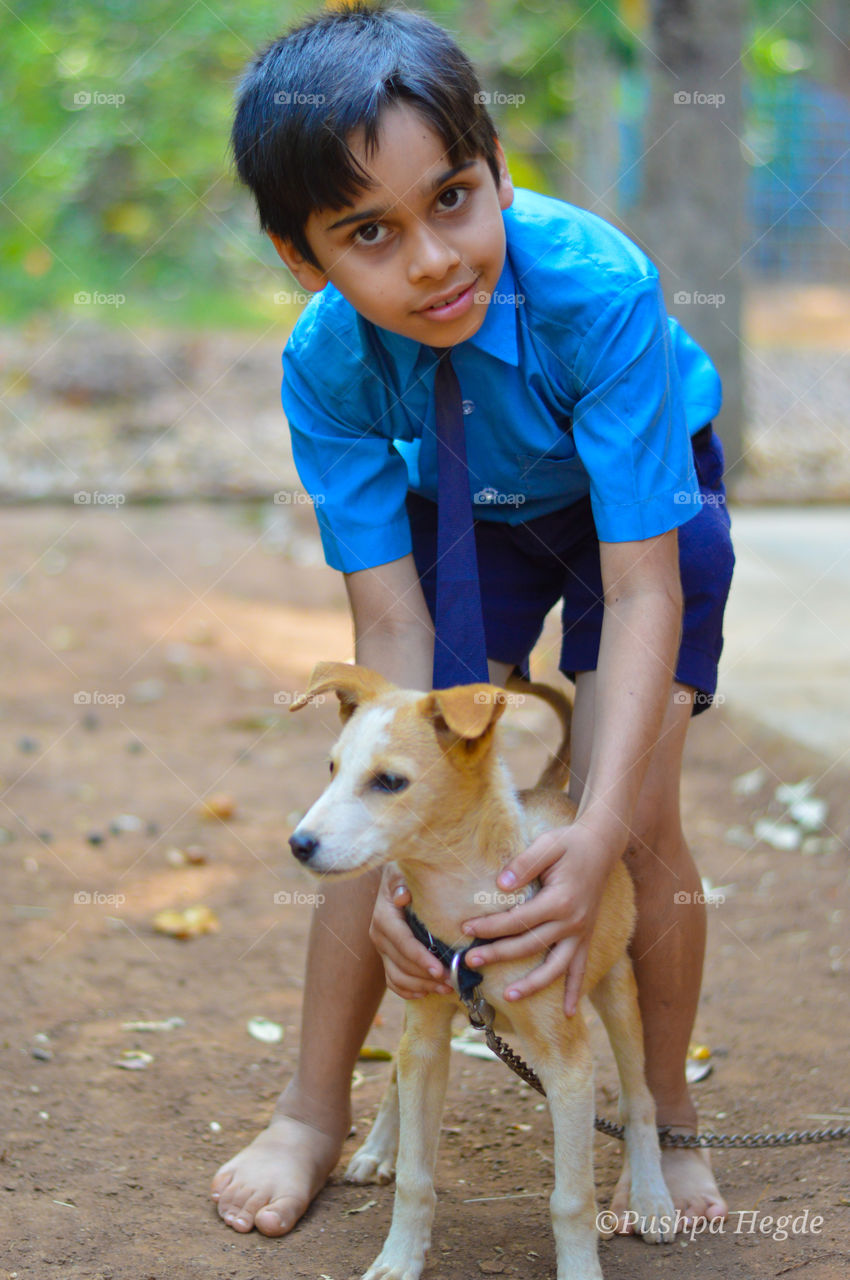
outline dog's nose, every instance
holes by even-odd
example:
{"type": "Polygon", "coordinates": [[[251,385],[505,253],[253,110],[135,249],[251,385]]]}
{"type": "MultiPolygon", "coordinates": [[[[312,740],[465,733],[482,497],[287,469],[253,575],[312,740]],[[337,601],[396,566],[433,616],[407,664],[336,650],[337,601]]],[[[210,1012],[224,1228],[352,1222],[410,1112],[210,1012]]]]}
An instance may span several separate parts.
{"type": "Polygon", "coordinates": [[[308,832],[299,833],[295,832],[289,839],[289,845],[294,856],[302,863],[307,863],[319,845],[319,839],[308,832]]]}

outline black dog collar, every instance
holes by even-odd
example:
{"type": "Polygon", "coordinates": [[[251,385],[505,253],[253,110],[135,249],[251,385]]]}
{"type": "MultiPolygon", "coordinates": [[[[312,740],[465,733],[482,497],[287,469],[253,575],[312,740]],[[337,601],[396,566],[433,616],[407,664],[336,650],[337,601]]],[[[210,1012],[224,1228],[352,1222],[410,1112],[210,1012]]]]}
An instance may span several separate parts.
{"type": "Polygon", "coordinates": [[[470,968],[464,963],[466,955],[477,945],[487,945],[495,940],[476,938],[462,948],[455,949],[433,935],[415,914],[409,905],[404,907],[404,915],[407,923],[417,940],[455,974],[460,997],[468,1004],[474,1000],[476,990],[484,978],[481,972],[470,968]]]}

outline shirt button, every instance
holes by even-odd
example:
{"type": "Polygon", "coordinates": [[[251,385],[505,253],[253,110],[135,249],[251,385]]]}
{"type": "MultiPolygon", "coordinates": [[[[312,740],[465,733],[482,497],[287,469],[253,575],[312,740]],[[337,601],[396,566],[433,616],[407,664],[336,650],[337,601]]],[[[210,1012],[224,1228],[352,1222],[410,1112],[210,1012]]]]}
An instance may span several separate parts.
{"type": "Polygon", "coordinates": [[[466,399],[462,401],[462,410],[464,415],[469,416],[474,410],[475,406],[473,401],[466,399]]]}

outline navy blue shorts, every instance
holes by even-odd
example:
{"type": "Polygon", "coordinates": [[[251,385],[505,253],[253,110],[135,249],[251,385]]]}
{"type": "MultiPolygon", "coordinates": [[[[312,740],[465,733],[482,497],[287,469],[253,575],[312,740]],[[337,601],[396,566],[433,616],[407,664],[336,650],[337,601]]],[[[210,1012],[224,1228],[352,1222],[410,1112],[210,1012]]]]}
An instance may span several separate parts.
{"type": "MultiPolygon", "coordinates": [[[[489,520],[474,521],[488,657],[527,670],[528,656],[540,635],[548,612],[561,600],[563,636],[559,669],[571,680],[577,671],[596,670],[603,613],[603,598],[598,541],[589,496],[564,509],[517,525],[489,520]]],[[[698,513],[677,530],[684,603],[683,628],[675,679],[696,690],[693,715],[708,708],[716,691],[718,662],[722,648],[722,623],[734,562],[723,480],[722,444],[710,424],[691,437],[702,499],[698,513]]],[[[432,618],[435,613],[437,524],[436,504],[410,492],[408,503],[415,561],[432,618]]]]}

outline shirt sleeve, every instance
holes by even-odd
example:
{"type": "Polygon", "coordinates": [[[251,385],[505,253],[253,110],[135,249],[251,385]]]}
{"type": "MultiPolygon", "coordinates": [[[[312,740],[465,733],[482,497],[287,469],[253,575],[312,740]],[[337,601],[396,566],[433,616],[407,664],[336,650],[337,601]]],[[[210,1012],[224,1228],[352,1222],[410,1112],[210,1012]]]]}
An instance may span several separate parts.
{"type": "Polygon", "coordinates": [[[406,504],[408,477],[406,465],[390,439],[357,420],[356,398],[353,393],[350,413],[330,399],[321,405],[312,390],[312,380],[291,343],[283,353],[282,405],[289,424],[295,465],[302,483],[313,502],[327,564],[347,574],[405,557],[412,547],[406,504]]]}
{"type": "Polygon", "coordinates": [[[600,315],[580,345],[575,370],[580,393],[573,415],[574,443],[589,477],[591,502],[599,540],[615,542],[647,539],[679,526],[697,514],[700,500],[679,376],[672,349],[668,322],[657,275],[630,284],[600,315]]]}

